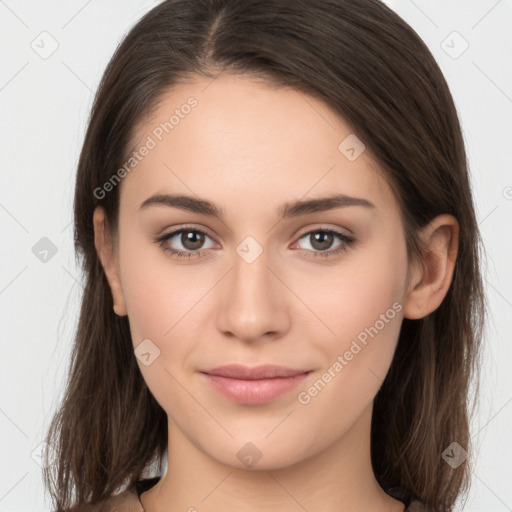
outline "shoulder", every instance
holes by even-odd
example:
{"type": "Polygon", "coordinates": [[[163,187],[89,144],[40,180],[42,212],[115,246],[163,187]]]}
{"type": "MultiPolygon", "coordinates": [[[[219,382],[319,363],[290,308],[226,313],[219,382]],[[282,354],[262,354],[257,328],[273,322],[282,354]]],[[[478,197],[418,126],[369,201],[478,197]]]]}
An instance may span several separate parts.
{"type": "Polygon", "coordinates": [[[133,486],[128,488],[122,492],[108,498],[95,505],[87,504],[78,505],[68,512],[145,512],[139,498],[140,495],[158,483],[161,477],[157,476],[155,477],[147,478],[136,481],[133,486]]]}
{"type": "Polygon", "coordinates": [[[116,495],[114,495],[99,503],[94,505],[88,504],[80,505],[73,509],[72,512],[144,512],[143,508],[139,500],[136,492],[132,489],[128,489],[116,495]]]}

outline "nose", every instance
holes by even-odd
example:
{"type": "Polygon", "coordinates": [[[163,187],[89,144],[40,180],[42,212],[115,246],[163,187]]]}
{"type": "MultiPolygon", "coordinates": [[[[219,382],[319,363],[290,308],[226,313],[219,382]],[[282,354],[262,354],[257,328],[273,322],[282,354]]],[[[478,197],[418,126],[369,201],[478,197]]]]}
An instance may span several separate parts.
{"type": "Polygon", "coordinates": [[[270,269],[266,251],[264,251],[256,260],[249,263],[237,254],[235,255],[232,269],[222,281],[216,306],[218,310],[216,317],[217,327],[224,335],[236,338],[247,343],[254,343],[261,339],[276,338],[282,337],[290,328],[290,310],[288,303],[291,294],[281,280],[276,275],[276,269],[270,269]]]}

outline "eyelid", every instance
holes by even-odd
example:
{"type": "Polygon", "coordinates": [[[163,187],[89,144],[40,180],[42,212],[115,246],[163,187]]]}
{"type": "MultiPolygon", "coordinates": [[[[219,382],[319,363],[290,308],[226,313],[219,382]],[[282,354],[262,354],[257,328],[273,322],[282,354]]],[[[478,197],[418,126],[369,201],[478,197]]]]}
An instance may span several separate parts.
{"type": "MultiPolygon", "coordinates": [[[[212,236],[206,228],[202,226],[198,227],[197,225],[189,225],[188,224],[170,227],[170,231],[166,231],[168,228],[159,234],[152,238],[154,242],[163,244],[165,242],[173,238],[177,235],[183,232],[195,232],[203,234],[212,240],[216,245],[220,245],[215,239],[216,237],[212,236]]],[[[181,251],[183,252],[187,252],[191,254],[199,253],[208,249],[198,249],[194,251],[181,251]]]]}
{"type": "Polygon", "coordinates": [[[155,236],[156,237],[160,238],[171,234],[175,234],[180,231],[190,229],[188,230],[202,232],[206,234],[212,238],[216,238],[210,234],[210,230],[205,226],[201,224],[178,224],[174,225],[167,226],[157,232],[155,236]]]}
{"type": "MultiPolygon", "coordinates": [[[[317,232],[323,232],[330,233],[342,242],[333,249],[329,249],[324,251],[315,251],[298,248],[297,250],[313,257],[322,257],[329,258],[347,250],[358,242],[354,236],[345,234],[339,231],[339,229],[346,229],[352,233],[348,228],[335,228],[324,226],[310,227],[304,230],[301,234],[294,235],[296,241],[291,244],[296,245],[302,238],[317,232]]],[[[177,235],[185,231],[197,232],[205,235],[211,239],[216,245],[215,237],[211,236],[206,228],[188,224],[176,226],[168,232],[156,236],[153,240],[161,246],[163,250],[179,258],[191,259],[194,258],[201,258],[204,252],[208,252],[208,249],[186,250],[175,249],[164,246],[165,242],[173,238],[177,235]]]]}
{"type": "Polygon", "coordinates": [[[302,239],[312,235],[312,234],[322,232],[331,234],[341,242],[333,248],[328,249],[324,251],[317,251],[306,249],[302,249],[299,247],[295,250],[301,251],[309,257],[325,257],[326,259],[330,257],[346,251],[357,244],[357,239],[352,235],[348,235],[336,229],[325,227],[316,227],[318,228],[309,229],[298,236],[297,240],[291,245],[296,246],[302,239]]]}
{"type": "MultiPolygon", "coordinates": [[[[154,239],[168,238],[172,235],[175,235],[182,231],[187,230],[200,232],[208,236],[215,241],[216,237],[211,235],[208,228],[199,224],[182,224],[175,226],[168,226],[160,231],[155,235],[154,239]],[[170,231],[166,230],[170,229],[170,231]]],[[[346,227],[341,228],[339,227],[332,227],[325,225],[318,226],[308,227],[295,232],[292,236],[297,240],[303,238],[304,236],[313,232],[322,231],[326,231],[349,238],[353,237],[353,231],[346,227]],[[344,234],[338,230],[343,229],[349,232],[351,234],[344,234]]]]}
{"type": "Polygon", "coordinates": [[[331,232],[338,235],[344,236],[348,238],[353,238],[354,232],[349,229],[344,227],[340,227],[336,226],[334,227],[326,225],[318,225],[311,227],[304,228],[303,227],[304,231],[300,230],[293,236],[299,239],[308,234],[321,231],[331,232]],[[349,234],[346,234],[340,231],[345,230],[349,232],[349,234]]]}

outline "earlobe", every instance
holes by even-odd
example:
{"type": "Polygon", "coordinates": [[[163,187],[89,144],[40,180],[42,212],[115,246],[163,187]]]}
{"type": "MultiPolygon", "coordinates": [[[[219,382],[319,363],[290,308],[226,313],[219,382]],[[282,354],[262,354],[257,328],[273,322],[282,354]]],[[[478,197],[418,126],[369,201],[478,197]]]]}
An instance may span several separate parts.
{"type": "Polygon", "coordinates": [[[425,317],[439,307],[447,293],[451,283],[458,250],[459,223],[454,216],[446,214],[437,217],[423,229],[420,235],[425,248],[421,262],[416,263],[412,272],[407,295],[404,302],[404,318],[417,319],[425,317]]]}
{"type": "Polygon", "coordinates": [[[107,232],[105,225],[105,212],[102,206],[97,206],[94,211],[93,215],[94,239],[96,250],[109,284],[113,298],[113,310],[119,316],[125,316],[127,313],[120,279],[115,256],[114,244],[107,232]]]}

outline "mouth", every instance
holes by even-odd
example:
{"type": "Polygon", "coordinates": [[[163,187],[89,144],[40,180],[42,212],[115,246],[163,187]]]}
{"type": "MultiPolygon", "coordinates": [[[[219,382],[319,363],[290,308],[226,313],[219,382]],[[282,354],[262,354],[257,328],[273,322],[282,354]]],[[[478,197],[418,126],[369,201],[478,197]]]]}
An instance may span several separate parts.
{"type": "Polygon", "coordinates": [[[264,365],[251,368],[236,364],[231,364],[200,372],[205,378],[208,384],[219,393],[237,403],[252,405],[267,403],[275,399],[279,396],[294,389],[310,374],[312,370],[304,370],[272,365],[264,365]]]}

